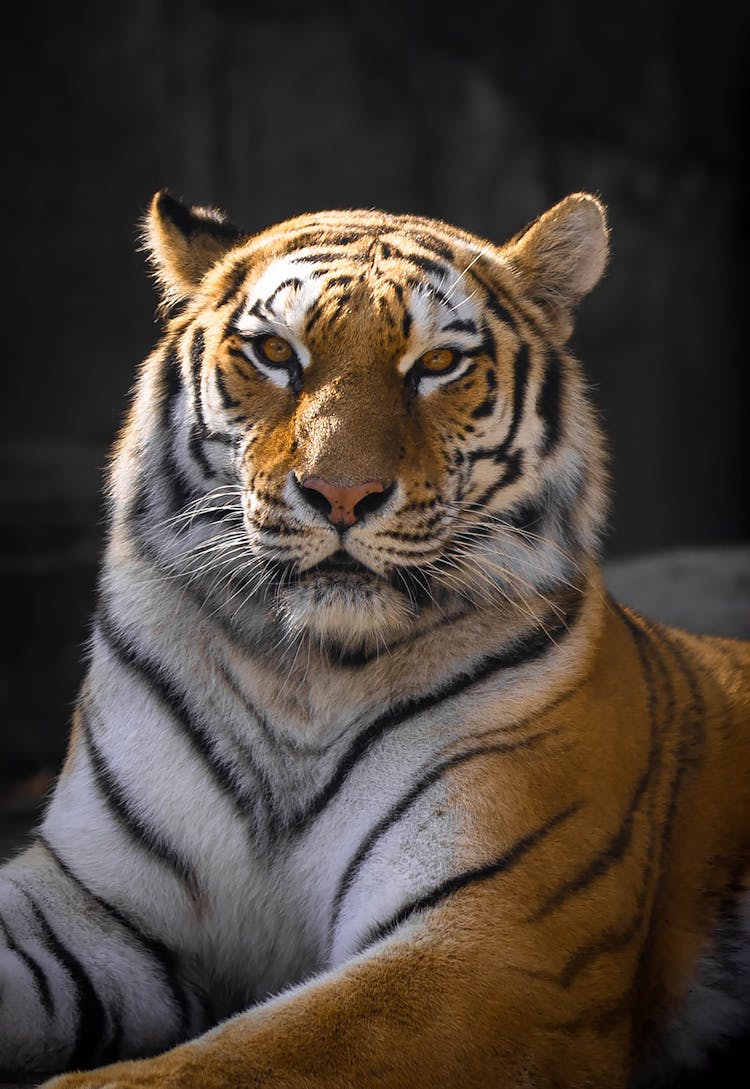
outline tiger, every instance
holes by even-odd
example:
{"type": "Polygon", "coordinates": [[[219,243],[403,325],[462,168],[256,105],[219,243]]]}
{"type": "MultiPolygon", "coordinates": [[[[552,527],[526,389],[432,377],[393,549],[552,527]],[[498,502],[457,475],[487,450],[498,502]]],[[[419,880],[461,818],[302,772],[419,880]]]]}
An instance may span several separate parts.
{"type": "Polygon", "coordinates": [[[152,201],[143,232],[162,300],[163,336],[142,367],[108,473],[106,544],[82,690],[76,704],[66,759],[33,842],[0,869],[0,1070],[4,1079],[42,1080],[53,1089],[314,1089],[625,1087],[664,1084],[746,1030],[750,1019],[750,696],[748,644],[666,628],[609,598],[599,560],[609,507],[608,459],[602,424],[570,344],[575,309],[603,275],[609,248],[605,207],[590,193],[571,194],[501,246],[424,215],[345,210],[302,215],[256,234],[242,232],[217,210],[182,203],[164,189],[152,201]]]}

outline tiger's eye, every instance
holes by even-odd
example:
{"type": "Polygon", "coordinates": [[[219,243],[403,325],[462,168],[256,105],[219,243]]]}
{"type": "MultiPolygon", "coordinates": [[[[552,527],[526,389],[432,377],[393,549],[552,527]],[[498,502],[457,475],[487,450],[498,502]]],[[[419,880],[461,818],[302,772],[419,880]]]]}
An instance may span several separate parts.
{"type": "Polygon", "coordinates": [[[289,361],[293,355],[293,350],[290,344],[284,338],[272,335],[265,338],[261,343],[261,350],[264,357],[272,364],[281,365],[289,361]]]}
{"type": "Polygon", "coordinates": [[[449,369],[454,364],[456,357],[456,351],[445,348],[430,349],[421,356],[419,361],[423,370],[433,373],[440,373],[449,369]]]}

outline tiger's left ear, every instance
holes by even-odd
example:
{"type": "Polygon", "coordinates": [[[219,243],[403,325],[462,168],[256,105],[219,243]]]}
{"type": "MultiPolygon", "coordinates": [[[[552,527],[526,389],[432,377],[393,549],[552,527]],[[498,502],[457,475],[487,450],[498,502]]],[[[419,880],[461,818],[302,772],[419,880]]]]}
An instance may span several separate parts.
{"type": "Polygon", "coordinates": [[[143,225],[144,246],[155,269],[157,279],[162,290],[164,305],[169,306],[190,296],[195,290],[208,270],[231,249],[247,237],[225,219],[223,214],[214,210],[196,206],[189,208],[171,196],[165,189],[155,194],[143,225]]]}
{"type": "Polygon", "coordinates": [[[534,300],[550,311],[569,315],[572,309],[598,282],[605,268],[608,252],[608,231],[604,206],[594,197],[585,192],[569,196],[542,215],[502,247],[501,252],[519,279],[522,287],[534,300]]]}

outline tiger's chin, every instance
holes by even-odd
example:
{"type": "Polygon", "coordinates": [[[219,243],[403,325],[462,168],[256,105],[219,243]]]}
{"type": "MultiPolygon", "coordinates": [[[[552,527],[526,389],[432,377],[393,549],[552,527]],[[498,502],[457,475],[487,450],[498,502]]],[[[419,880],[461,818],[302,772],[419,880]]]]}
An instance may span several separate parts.
{"type": "Polygon", "coordinates": [[[364,650],[375,651],[406,635],[413,626],[416,612],[405,595],[375,575],[369,578],[355,575],[334,578],[322,575],[304,579],[282,591],[278,600],[278,617],[291,637],[307,636],[325,648],[345,651],[364,650]]]}

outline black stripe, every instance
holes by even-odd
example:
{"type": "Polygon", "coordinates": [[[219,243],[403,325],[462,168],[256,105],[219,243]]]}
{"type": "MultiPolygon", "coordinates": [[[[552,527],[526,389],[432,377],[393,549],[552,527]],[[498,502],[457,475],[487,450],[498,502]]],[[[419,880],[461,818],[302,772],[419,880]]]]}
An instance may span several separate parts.
{"type": "Polygon", "coordinates": [[[427,257],[415,254],[404,255],[403,259],[406,263],[415,267],[426,273],[437,275],[444,279],[448,276],[449,270],[446,266],[437,261],[427,257]]]}
{"type": "Polygon", "coordinates": [[[486,284],[482,281],[487,292],[486,301],[488,308],[496,318],[514,330],[517,330],[517,322],[506,306],[500,300],[491,286],[486,284]]]}
{"type": "Polygon", "coordinates": [[[519,739],[474,748],[458,754],[440,763],[421,776],[405,795],[377,822],[362,841],[343,873],[332,903],[329,944],[332,945],[344,899],[351,888],[368,855],[372,852],[378,842],[393,825],[397,823],[417,799],[451,770],[477,758],[489,755],[507,754],[530,748],[539,741],[561,732],[564,726],[557,726],[519,739]]]}
{"type": "Polygon", "coordinates": [[[529,345],[524,341],[520,346],[514,362],[514,384],[512,418],[510,427],[503,444],[504,449],[502,457],[507,455],[514,441],[520,425],[524,410],[530,367],[529,345]]]}
{"type": "Polygon", "coordinates": [[[512,416],[508,431],[502,442],[495,447],[473,451],[469,455],[470,464],[482,459],[492,459],[497,465],[507,459],[519,428],[523,414],[530,367],[529,345],[523,341],[514,359],[514,385],[512,411],[512,416]]]}
{"type": "Polygon", "coordinates": [[[192,458],[197,464],[200,470],[205,477],[210,479],[216,475],[207,457],[203,444],[203,440],[207,437],[208,433],[205,425],[194,422],[190,427],[187,444],[189,453],[192,458]]]}
{"type": "Polygon", "coordinates": [[[205,335],[202,328],[197,327],[194,331],[189,351],[193,390],[193,406],[198,428],[203,434],[207,430],[202,410],[201,377],[205,348],[205,335]]]}
{"type": "Polygon", "coordinates": [[[660,742],[656,706],[656,696],[652,663],[646,651],[644,635],[626,614],[622,613],[622,617],[630,631],[640,661],[647,697],[650,731],[650,743],[645,767],[636,782],[617,831],[610,836],[604,848],[591,858],[575,876],[562,883],[544,898],[538,908],[529,918],[530,922],[535,923],[546,917],[606,873],[609,869],[623,858],[631,843],[637,813],[641,803],[658,770],[661,758],[660,742]]]}
{"type": "Polygon", "coordinates": [[[580,610],[583,596],[578,593],[573,604],[561,618],[555,612],[545,619],[545,626],[534,627],[516,642],[481,660],[479,666],[461,671],[431,694],[412,698],[392,707],[378,717],[355,738],[328,782],[318,793],[304,810],[298,812],[291,822],[291,831],[299,832],[323,811],[342,787],[357,764],[382,737],[406,721],[456,696],[463,694],[502,670],[519,667],[544,656],[557,641],[567,635],[580,610]]]}
{"type": "Polygon", "coordinates": [[[579,1014],[564,1021],[549,1022],[547,1027],[557,1031],[562,1031],[571,1034],[594,1031],[601,1035],[608,1033],[613,1029],[625,1018],[632,1014],[637,991],[636,981],[631,981],[627,988],[618,996],[605,1002],[600,1003],[592,1008],[588,1008],[579,1014]]]}
{"type": "Polygon", "coordinates": [[[230,394],[227,388],[224,376],[221,370],[217,367],[215,373],[215,381],[223,408],[227,409],[236,408],[241,406],[241,402],[233,398],[230,394]]]}
{"type": "Polygon", "coordinates": [[[240,260],[229,274],[226,287],[213,309],[221,309],[231,301],[242,286],[247,275],[248,269],[247,260],[240,260]]]}
{"type": "Polygon", "coordinates": [[[272,307],[274,301],[279,293],[287,288],[292,287],[299,290],[303,285],[302,280],[296,277],[289,277],[280,282],[273,291],[270,296],[264,300],[264,304],[268,311],[273,313],[272,307]]]}
{"type": "Polygon", "coordinates": [[[689,696],[688,707],[682,717],[679,740],[675,758],[676,769],[670,792],[662,828],[661,846],[662,858],[669,848],[674,828],[678,804],[688,769],[698,761],[702,755],[704,741],[705,707],[691,665],[674,637],[663,628],[638,617],[652,641],[659,639],[670,651],[687,684],[689,696]]]}
{"type": "Polygon", "coordinates": [[[112,1040],[113,1023],[80,961],[61,941],[32,895],[24,887],[12,881],[27,901],[41,932],[43,943],[50,954],[56,958],[69,975],[74,985],[78,1015],[74,1045],[69,1060],[69,1066],[73,1069],[85,1068],[85,1064],[96,1065],[96,1061],[106,1049],[105,1040],[112,1040]]]}
{"type": "Polygon", "coordinates": [[[548,361],[542,384],[537,395],[536,410],[544,424],[545,432],[541,450],[544,456],[551,454],[559,442],[561,430],[562,371],[559,357],[555,355],[548,361]]]}
{"type": "MultiPolygon", "coordinates": [[[[283,749],[289,751],[308,755],[321,756],[328,752],[335,744],[337,739],[321,745],[315,745],[305,744],[297,738],[283,735],[276,732],[269,723],[265,716],[245,695],[241,690],[236,680],[222,662],[216,658],[214,663],[220,677],[226,686],[241,706],[244,712],[252,718],[269,745],[277,751],[283,749]]],[[[270,793],[270,784],[266,784],[270,793]]]]}
{"type": "Polygon", "coordinates": [[[424,249],[430,251],[436,256],[455,264],[456,255],[452,247],[440,240],[436,236],[427,233],[410,231],[408,229],[398,228],[394,233],[407,238],[424,249]]]}
{"type": "Polygon", "coordinates": [[[359,952],[383,939],[413,915],[421,911],[433,908],[457,892],[471,885],[488,880],[513,868],[527,854],[558,827],[582,809],[581,802],[574,802],[565,807],[535,829],[521,837],[498,858],[492,862],[457,875],[447,880],[429,892],[405,904],[386,922],[371,929],[359,944],[359,952]]]}
{"type": "Polygon", "coordinates": [[[171,429],[173,407],[184,387],[180,355],[174,342],[168,346],[163,359],[160,381],[161,403],[161,425],[168,430],[171,429]]]}
{"type": "Polygon", "coordinates": [[[456,319],[441,327],[441,332],[452,331],[459,331],[474,334],[477,332],[477,328],[475,324],[472,320],[464,320],[456,319]]]}
{"type": "MultiPolygon", "coordinates": [[[[182,729],[182,733],[196,754],[200,757],[218,789],[227,796],[242,819],[248,817],[245,805],[248,800],[246,788],[237,783],[231,764],[213,750],[211,733],[202,722],[197,719],[187,701],[185,693],[163,675],[156,663],[146,657],[138,655],[134,648],[128,646],[115,630],[105,612],[100,609],[97,619],[98,630],[113,655],[139,679],[167,710],[172,718],[182,729]]],[[[263,774],[246,751],[245,756],[258,783],[263,783],[263,774]]]]}
{"type": "Polygon", "coordinates": [[[188,1000],[179,980],[179,959],[176,953],[157,939],[146,934],[127,916],[108,901],[93,892],[73,871],[63,860],[44,834],[39,833],[37,838],[69,881],[85,896],[97,904],[105,914],[114,919],[129,935],[146,955],[150,955],[158,963],[165,986],[171,993],[173,1003],[178,1015],[178,1035],[174,1043],[180,1042],[186,1039],[191,1029],[191,1020],[188,1000]]]}
{"type": "Polygon", "coordinates": [[[132,841],[165,866],[185,885],[191,898],[198,899],[201,895],[199,878],[195,869],[157,835],[141,818],[101,753],[94,739],[90,724],[83,707],[79,707],[80,719],[97,787],[100,793],[120,827],[128,834],[132,841]]]}
{"type": "Polygon", "coordinates": [[[42,966],[35,960],[33,956],[21,948],[13,939],[10,931],[2,918],[0,918],[0,930],[3,934],[9,951],[17,956],[25,964],[34,980],[34,985],[45,1011],[49,1017],[53,1017],[55,1012],[55,1002],[46,975],[42,966]]]}
{"type": "MultiPolygon", "coordinates": [[[[633,913],[629,922],[618,929],[610,928],[570,954],[557,981],[567,989],[579,974],[594,960],[603,955],[619,952],[631,945],[644,923],[648,895],[652,888],[652,879],[656,869],[657,857],[654,823],[655,805],[655,790],[651,796],[648,818],[649,836],[644,869],[637,893],[633,913]]],[[[661,656],[653,646],[667,695],[666,703],[661,715],[662,724],[659,731],[661,736],[670,729],[674,722],[676,699],[675,689],[661,656]]],[[[663,843],[659,858],[663,857],[663,843]]],[[[675,790],[673,782],[670,790],[675,790]]]]}
{"type": "Polygon", "coordinates": [[[494,458],[496,463],[504,466],[504,473],[499,479],[485,489],[478,499],[474,501],[475,505],[488,505],[499,492],[517,481],[523,473],[524,459],[524,450],[517,450],[506,456],[504,454],[494,458]]]}
{"type": "Polygon", "coordinates": [[[487,398],[471,412],[471,419],[477,419],[484,418],[490,416],[494,411],[497,399],[497,382],[494,370],[489,367],[485,373],[485,380],[487,387],[487,398]]]}
{"type": "Polygon", "coordinates": [[[538,497],[532,497],[513,506],[504,519],[506,523],[522,531],[535,527],[537,532],[547,512],[548,504],[538,497]]]}
{"type": "Polygon", "coordinates": [[[309,334],[316,323],[319,319],[323,311],[325,304],[325,300],[320,298],[313,303],[307,312],[304,330],[306,334],[309,334]]]}
{"type": "Polygon", "coordinates": [[[361,262],[365,259],[363,254],[346,250],[323,248],[312,254],[306,253],[301,253],[293,254],[290,258],[291,263],[304,264],[320,264],[324,262],[333,262],[341,260],[348,260],[354,262],[361,262]]]}

